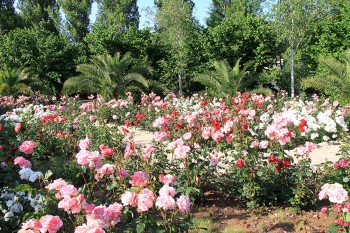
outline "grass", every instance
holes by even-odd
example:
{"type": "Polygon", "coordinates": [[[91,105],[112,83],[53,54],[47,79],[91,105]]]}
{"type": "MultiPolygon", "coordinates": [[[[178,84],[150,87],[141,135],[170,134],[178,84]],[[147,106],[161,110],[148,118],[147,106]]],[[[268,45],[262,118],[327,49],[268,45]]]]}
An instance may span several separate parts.
{"type": "Polygon", "coordinates": [[[211,219],[207,218],[193,218],[192,222],[193,224],[192,229],[188,232],[193,233],[210,233],[217,232],[218,224],[213,222],[211,219]]]}

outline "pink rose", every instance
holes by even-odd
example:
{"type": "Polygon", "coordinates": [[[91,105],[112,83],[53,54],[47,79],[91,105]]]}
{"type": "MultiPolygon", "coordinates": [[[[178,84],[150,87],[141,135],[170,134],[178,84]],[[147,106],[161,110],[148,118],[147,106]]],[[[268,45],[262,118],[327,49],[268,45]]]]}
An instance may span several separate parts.
{"type": "Polygon", "coordinates": [[[61,178],[54,180],[52,183],[48,184],[45,188],[49,190],[54,190],[58,191],[64,186],[68,184],[61,178]]]}
{"type": "Polygon", "coordinates": [[[159,179],[163,184],[168,185],[173,184],[174,186],[177,182],[176,181],[176,177],[172,175],[168,174],[164,176],[165,175],[161,174],[159,175],[159,179]]]}
{"type": "Polygon", "coordinates": [[[171,210],[175,208],[175,199],[174,201],[173,197],[166,195],[162,195],[158,197],[156,201],[156,206],[161,209],[166,210],[171,210]]]}
{"type": "Polygon", "coordinates": [[[188,153],[189,153],[191,149],[190,148],[189,146],[183,145],[182,146],[178,146],[175,150],[174,153],[175,157],[179,159],[184,158],[186,158],[188,153]]]}
{"type": "Polygon", "coordinates": [[[79,213],[81,210],[82,206],[78,199],[76,198],[72,198],[69,196],[64,196],[64,200],[63,198],[58,204],[58,208],[61,208],[65,210],[66,211],[71,210],[73,214],[74,213],[79,213]]]}
{"type": "Polygon", "coordinates": [[[328,208],[326,207],[322,207],[320,211],[321,213],[326,214],[327,214],[328,208]]]}
{"type": "Polygon", "coordinates": [[[43,227],[39,230],[43,233],[44,233],[47,231],[50,233],[56,233],[62,227],[63,223],[59,216],[58,216],[47,215],[40,218],[40,222],[42,226],[43,227]]]}
{"type": "Polygon", "coordinates": [[[76,227],[74,233],[105,233],[105,232],[102,228],[95,226],[83,224],[82,226],[78,226],[77,229],[76,227]]]}
{"type": "Polygon", "coordinates": [[[268,141],[264,140],[265,141],[261,141],[259,144],[259,147],[262,149],[266,149],[268,147],[269,143],[268,141]]]}
{"type": "Polygon", "coordinates": [[[144,189],[139,193],[138,198],[137,210],[139,213],[148,211],[149,209],[153,207],[153,202],[155,198],[153,192],[148,189],[144,189]]]}
{"type": "Polygon", "coordinates": [[[39,232],[39,230],[42,226],[40,222],[38,220],[34,219],[31,219],[26,222],[24,224],[23,222],[22,229],[27,230],[32,230],[38,232],[39,232]]]}
{"type": "Polygon", "coordinates": [[[146,145],[146,147],[142,148],[142,156],[143,160],[148,160],[151,156],[152,153],[156,151],[155,147],[152,145],[146,145]]]}
{"type": "Polygon", "coordinates": [[[92,115],[88,117],[90,118],[89,119],[91,122],[97,120],[98,117],[96,115],[92,115]]]}
{"type": "Polygon", "coordinates": [[[168,185],[164,185],[159,191],[159,195],[164,196],[169,196],[173,197],[177,194],[176,190],[172,187],[171,187],[168,185]]]}
{"type": "Polygon", "coordinates": [[[143,187],[147,185],[148,176],[147,176],[145,172],[139,171],[136,172],[131,176],[132,180],[128,182],[133,186],[138,186],[143,187]]]}
{"type": "Polygon", "coordinates": [[[14,129],[17,134],[21,129],[22,127],[22,124],[18,123],[17,122],[14,129]]]}
{"type": "Polygon", "coordinates": [[[138,200],[137,198],[138,196],[136,192],[131,192],[127,191],[121,196],[121,200],[123,204],[123,205],[127,205],[129,206],[136,207],[137,205],[138,200]]]}
{"type": "Polygon", "coordinates": [[[102,144],[102,145],[99,146],[100,150],[101,150],[101,154],[104,156],[111,156],[113,153],[113,149],[107,146],[102,144]]]}
{"type": "Polygon", "coordinates": [[[65,185],[63,186],[62,186],[60,190],[59,190],[62,196],[74,196],[78,194],[77,188],[72,185],[65,185]]]}
{"type": "Polygon", "coordinates": [[[97,169],[97,173],[104,175],[113,174],[114,172],[115,165],[109,164],[104,164],[101,168],[97,169]]]}
{"type": "Polygon", "coordinates": [[[321,191],[319,194],[319,198],[320,200],[325,199],[328,195],[330,201],[333,203],[337,203],[340,204],[349,199],[347,191],[345,190],[344,189],[342,185],[338,183],[330,184],[326,183],[321,187],[321,191]]]}
{"type": "Polygon", "coordinates": [[[88,147],[90,147],[92,143],[89,139],[87,135],[86,138],[84,140],[80,140],[79,143],[79,148],[82,150],[86,150],[90,148],[88,147]]]}
{"type": "Polygon", "coordinates": [[[30,161],[27,160],[22,157],[16,157],[14,160],[14,164],[18,164],[20,167],[21,168],[30,168],[32,166],[30,162],[30,161]]]}
{"type": "Polygon", "coordinates": [[[176,202],[179,210],[179,212],[188,212],[190,209],[191,204],[190,201],[189,197],[184,195],[181,195],[177,200],[176,202]]]}
{"type": "Polygon", "coordinates": [[[192,136],[191,132],[188,132],[184,134],[183,137],[185,140],[189,140],[192,136]]]}
{"type": "Polygon", "coordinates": [[[165,138],[166,139],[167,137],[167,133],[165,132],[158,132],[158,131],[154,133],[154,140],[158,142],[163,142],[165,138]]]}
{"type": "Polygon", "coordinates": [[[19,146],[18,149],[22,152],[26,154],[31,154],[33,151],[36,145],[36,143],[32,141],[26,141],[22,143],[23,144],[19,146]]]}

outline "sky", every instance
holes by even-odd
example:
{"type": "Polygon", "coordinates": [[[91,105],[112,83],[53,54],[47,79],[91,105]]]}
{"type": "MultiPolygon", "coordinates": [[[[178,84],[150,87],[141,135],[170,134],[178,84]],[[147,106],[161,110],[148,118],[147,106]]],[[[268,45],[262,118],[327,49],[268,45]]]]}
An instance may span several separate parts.
{"type": "MultiPolygon", "coordinates": [[[[192,0],[195,4],[194,15],[201,25],[205,25],[205,19],[208,15],[210,5],[212,0],[192,0]]],[[[152,17],[151,18],[146,16],[146,7],[150,8],[154,7],[154,0],[138,0],[137,3],[139,8],[140,16],[140,28],[143,28],[147,26],[153,26],[152,17]]],[[[94,22],[96,17],[97,9],[96,4],[94,4],[92,10],[92,14],[91,21],[94,22]]]]}

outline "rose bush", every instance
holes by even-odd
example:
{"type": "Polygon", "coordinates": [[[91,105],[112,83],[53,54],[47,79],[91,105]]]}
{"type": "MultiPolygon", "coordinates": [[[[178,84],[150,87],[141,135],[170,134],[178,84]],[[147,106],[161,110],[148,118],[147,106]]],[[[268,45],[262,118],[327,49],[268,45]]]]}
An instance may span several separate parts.
{"type": "MultiPolygon", "coordinates": [[[[10,200],[7,195],[0,198],[3,203],[16,203],[7,205],[0,218],[1,224],[19,229],[36,231],[40,228],[53,231],[60,229],[71,232],[120,230],[126,232],[138,232],[163,230],[167,232],[185,231],[189,228],[191,205],[203,197],[203,193],[209,190],[220,190],[243,201],[251,208],[267,205],[287,205],[302,209],[315,203],[318,187],[317,182],[332,180],[333,176],[320,176],[312,171],[308,154],[316,147],[316,143],[345,138],[348,130],[346,109],[315,96],[309,100],[301,98],[290,99],[283,93],[275,97],[268,97],[247,93],[241,93],[235,97],[219,99],[196,95],[186,98],[178,98],[174,95],[161,98],[153,94],[143,94],[139,103],[134,102],[132,95],[128,94],[126,99],[106,101],[100,96],[82,102],[76,97],[50,98],[39,96],[34,99],[21,97],[17,100],[10,97],[1,97],[7,103],[0,103],[8,109],[0,117],[0,136],[1,184],[13,190],[10,200]],[[153,140],[142,144],[135,141],[132,133],[135,127],[153,132],[153,140]],[[51,226],[49,217],[39,226],[34,219],[39,220],[45,216],[57,216],[65,223],[61,226],[56,217],[51,226]],[[26,198],[14,198],[21,191],[26,198]],[[286,152],[293,149],[292,153],[286,152]]],[[[348,159],[344,159],[334,166],[344,170],[348,167],[348,159]]],[[[338,196],[327,189],[327,196],[343,201],[346,195],[338,196]]]]}

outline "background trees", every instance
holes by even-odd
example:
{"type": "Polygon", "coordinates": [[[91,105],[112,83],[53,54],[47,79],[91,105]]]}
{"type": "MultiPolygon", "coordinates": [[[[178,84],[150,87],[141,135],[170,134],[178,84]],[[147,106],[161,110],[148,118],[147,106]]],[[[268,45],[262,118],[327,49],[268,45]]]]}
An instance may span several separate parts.
{"type": "Polygon", "coordinates": [[[248,73],[251,81],[248,89],[263,85],[268,87],[271,81],[276,81],[279,86],[290,91],[292,95],[302,91],[300,84],[305,77],[326,71],[318,57],[323,56],[339,59],[344,51],[350,48],[349,19],[350,0],[283,0],[275,1],[253,0],[213,0],[207,20],[207,25],[201,26],[193,16],[195,5],[193,0],[155,0],[156,11],[154,28],[139,28],[139,11],[136,0],[85,0],[81,1],[53,0],[19,0],[17,7],[14,0],[0,0],[0,70],[13,70],[19,67],[30,67],[31,72],[35,73],[41,82],[51,87],[53,93],[60,93],[65,80],[78,75],[77,65],[86,64],[89,59],[100,55],[131,54],[134,64],[147,60],[154,70],[150,78],[163,84],[172,91],[187,94],[205,89],[203,85],[194,81],[198,74],[216,72],[214,64],[218,61],[226,60],[229,67],[235,67],[236,61],[240,59],[240,70],[247,61],[254,61],[248,73]],[[96,22],[90,23],[91,8],[94,3],[98,6],[98,16],[96,22]]]}

